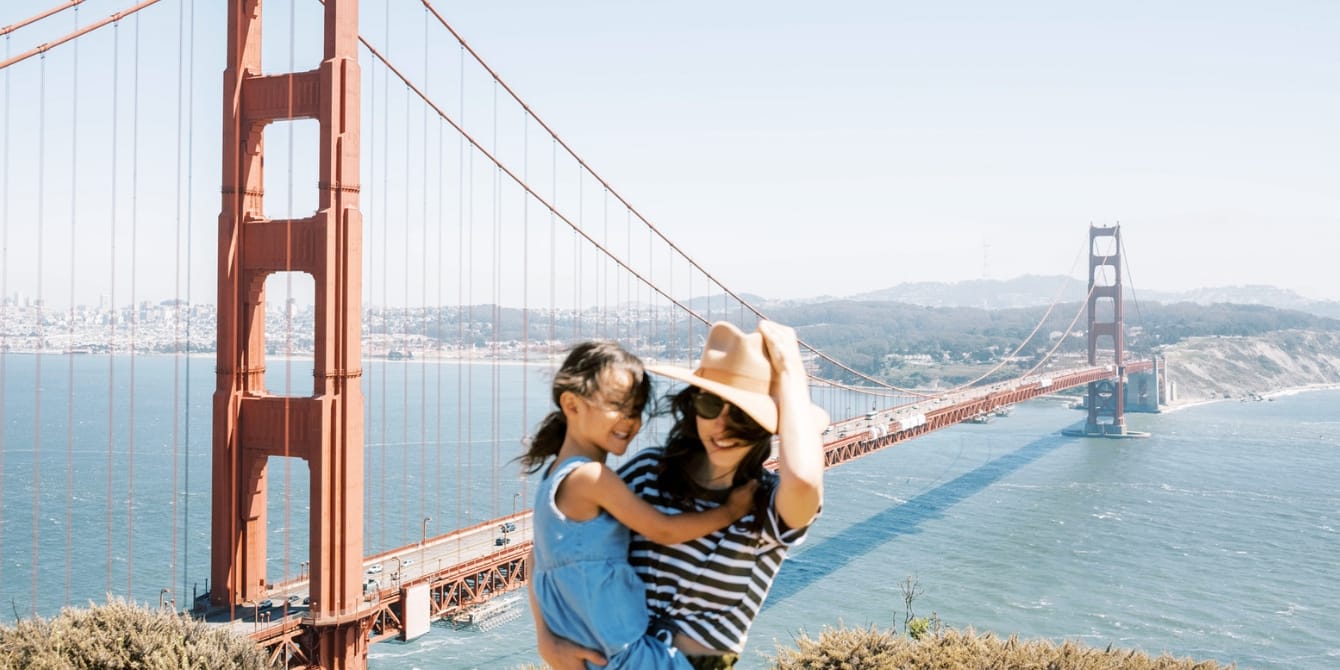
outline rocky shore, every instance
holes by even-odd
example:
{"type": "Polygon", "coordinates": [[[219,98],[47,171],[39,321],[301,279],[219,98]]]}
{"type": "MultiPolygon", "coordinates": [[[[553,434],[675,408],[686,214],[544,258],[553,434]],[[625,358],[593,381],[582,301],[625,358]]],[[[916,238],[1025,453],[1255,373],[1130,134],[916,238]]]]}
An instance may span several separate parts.
{"type": "Polygon", "coordinates": [[[1243,337],[1204,337],[1192,338],[1163,349],[1168,378],[1174,384],[1175,396],[1170,408],[1223,399],[1260,399],[1299,389],[1338,387],[1340,383],[1340,334],[1308,331],[1280,331],[1263,336],[1243,337]]]}

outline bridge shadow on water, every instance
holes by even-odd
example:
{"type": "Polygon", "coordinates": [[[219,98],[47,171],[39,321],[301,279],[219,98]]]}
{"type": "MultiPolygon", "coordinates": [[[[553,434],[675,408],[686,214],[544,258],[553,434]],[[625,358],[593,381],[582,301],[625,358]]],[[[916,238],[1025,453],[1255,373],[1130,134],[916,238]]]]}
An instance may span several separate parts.
{"type": "Polygon", "coordinates": [[[859,557],[877,550],[885,543],[900,536],[918,532],[923,522],[940,517],[944,511],[1063,445],[1075,443],[1074,439],[1055,434],[1041,438],[1012,452],[990,461],[943,484],[858,522],[838,534],[813,544],[809,540],[785,563],[764,604],[765,609],[794,595],[810,585],[841,569],[859,557]]]}

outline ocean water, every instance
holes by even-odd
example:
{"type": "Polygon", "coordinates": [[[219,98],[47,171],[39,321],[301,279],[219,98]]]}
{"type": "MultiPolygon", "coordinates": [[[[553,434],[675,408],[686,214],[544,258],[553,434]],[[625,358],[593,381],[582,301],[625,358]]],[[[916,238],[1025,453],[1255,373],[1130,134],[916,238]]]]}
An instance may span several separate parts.
{"type": "MultiPolygon", "coordinates": [[[[753,630],[741,668],[766,668],[764,656],[802,632],[816,635],[826,626],[900,625],[905,615],[900,583],[911,576],[921,591],[912,604],[916,615],[936,615],[948,626],[1217,660],[1248,668],[1330,668],[1340,666],[1340,494],[1334,469],[1340,464],[1340,390],[1301,393],[1261,402],[1224,401],[1157,415],[1127,415],[1131,429],[1152,432],[1151,438],[1119,441],[1064,438],[1058,432],[1083,418],[1056,401],[1034,400],[987,425],[966,424],[928,435],[828,471],[824,512],[808,540],[785,565],[753,630]]],[[[108,592],[153,604],[201,588],[208,573],[209,403],[214,381],[211,358],[47,356],[10,355],[0,357],[4,396],[0,450],[0,597],[18,615],[51,614],[62,605],[101,601],[108,592]]],[[[521,411],[532,425],[545,411],[545,367],[368,362],[364,378],[368,427],[365,549],[370,553],[528,506],[529,486],[513,477],[521,411]],[[447,409],[467,415],[466,426],[445,426],[436,418],[447,409]]],[[[376,670],[513,667],[539,661],[524,597],[519,618],[485,633],[437,626],[418,641],[374,644],[369,665],[376,670]]],[[[294,459],[271,459],[270,578],[297,574],[306,552],[305,465],[294,459]]],[[[271,389],[296,388],[311,368],[271,362],[271,389]]]]}

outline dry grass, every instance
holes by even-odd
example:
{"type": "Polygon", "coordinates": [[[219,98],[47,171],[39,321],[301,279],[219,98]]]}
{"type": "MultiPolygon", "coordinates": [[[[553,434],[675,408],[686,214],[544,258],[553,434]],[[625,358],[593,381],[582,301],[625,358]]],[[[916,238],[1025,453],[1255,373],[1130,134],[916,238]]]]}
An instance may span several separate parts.
{"type": "Polygon", "coordinates": [[[953,669],[1030,670],[1216,670],[1235,667],[1208,660],[1177,659],[1165,654],[1156,657],[1137,651],[1108,648],[1101,651],[1070,640],[1059,644],[1044,640],[1021,641],[1015,635],[1003,640],[993,634],[976,634],[970,629],[966,631],[947,630],[915,640],[872,628],[862,629],[825,629],[816,640],[802,633],[795,641],[795,648],[778,647],[777,654],[769,658],[776,670],[949,670],[953,669]]]}
{"type": "Polygon", "coordinates": [[[0,668],[44,670],[67,669],[151,670],[225,668],[256,670],[271,668],[262,649],[248,638],[235,635],[223,627],[214,627],[167,612],[158,612],[118,600],[86,609],[67,608],[50,620],[37,618],[20,621],[16,627],[0,626],[0,668]]]}

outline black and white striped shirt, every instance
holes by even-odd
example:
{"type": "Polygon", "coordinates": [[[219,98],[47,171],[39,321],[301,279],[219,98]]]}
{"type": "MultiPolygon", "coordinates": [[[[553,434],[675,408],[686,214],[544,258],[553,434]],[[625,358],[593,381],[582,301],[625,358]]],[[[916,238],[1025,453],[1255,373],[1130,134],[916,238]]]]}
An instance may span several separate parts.
{"type": "MultiPolygon", "coordinates": [[[[787,529],[779,518],[775,502],[777,476],[766,471],[764,485],[772,489],[763,524],[751,524],[754,512],[722,530],[685,543],[667,546],[657,544],[634,532],[628,559],[647,587],[647,605],[653,618],[663,619],[675,625],[681,633],[711,649],[741,654],[751,623],[760,610],[769,589],[790,548],[803,541],[808,528],[787,529]],[[749,531],[750,525],[759,525],[759,531],[749,531]]],[[[657,472],[663,451],[655,448],[641,451],[619,469],[621,476],[639,496],[667,514],[716,508],[717,502],[696,499],[694,510],[677,507],[657,486],[657,472]]]]}

